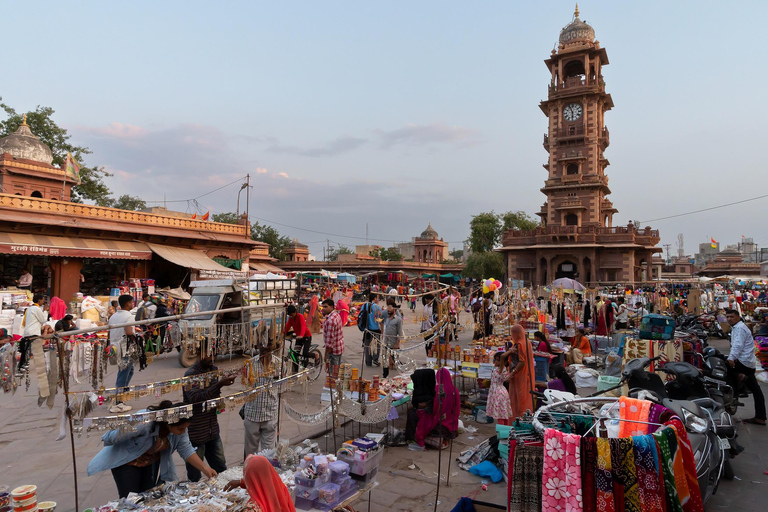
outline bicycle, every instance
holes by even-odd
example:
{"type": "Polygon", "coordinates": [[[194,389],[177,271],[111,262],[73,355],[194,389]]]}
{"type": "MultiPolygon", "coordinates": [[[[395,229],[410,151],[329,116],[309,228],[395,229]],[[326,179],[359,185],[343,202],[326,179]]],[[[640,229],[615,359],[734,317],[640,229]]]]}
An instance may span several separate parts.
{"type": "Polygon", "coordinates": [[[296,338],[292,335],[288,349],[288,353],[287,358],[291,364],[287,365],[292,371],[297,373],[299,369],[303,370],[307,368],[311,368],[308,377],[312,383],[320,376],[323,368],[324,358],[317,344],[311,344],[305,358],[300,351],[295,350],[294,345],[296,338]]]}

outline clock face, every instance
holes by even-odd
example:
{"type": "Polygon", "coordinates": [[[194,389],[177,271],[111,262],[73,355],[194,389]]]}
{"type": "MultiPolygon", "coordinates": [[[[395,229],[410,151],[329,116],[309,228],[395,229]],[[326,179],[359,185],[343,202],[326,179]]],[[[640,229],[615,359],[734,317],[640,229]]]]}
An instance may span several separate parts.
{"type": "Polygon", "coordinates": [[[577,103],[572,103],[565,106],[563,110],[563,116],[566,121],[573,121],[578,120],[581,116],[583,112],[582,106],[577,103]]]}

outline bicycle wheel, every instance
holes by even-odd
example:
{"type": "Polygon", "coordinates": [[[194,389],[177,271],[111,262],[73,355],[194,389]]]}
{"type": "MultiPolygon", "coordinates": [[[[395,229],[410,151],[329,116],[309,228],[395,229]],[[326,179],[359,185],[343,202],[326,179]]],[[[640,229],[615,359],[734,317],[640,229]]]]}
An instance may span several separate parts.
{"type": "Polygon", "coordinates": [[[313,349],[308,353],[307,358],[307,366],[310,370],[309,375],[309,380],[313,382],[318,379],[318,378],[322,372],[323,366],[323,356],[321,352],[317,349],[313,349]]]}

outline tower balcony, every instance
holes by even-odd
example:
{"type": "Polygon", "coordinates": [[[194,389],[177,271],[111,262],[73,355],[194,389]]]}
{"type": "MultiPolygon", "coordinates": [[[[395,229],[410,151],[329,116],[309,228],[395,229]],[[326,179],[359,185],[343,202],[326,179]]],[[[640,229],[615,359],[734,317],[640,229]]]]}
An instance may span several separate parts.
{"type": "Polygon", "coordinates": [[[548,87],[548,92],[550,96],[562,94],[574,93],[597,92],[605,92],[605,83],[601,77],[593,78],[588,78],[583,76],[566,77],[564,81],[552,83],[548,87]]]}
{"type": "Polygon", "coordinates": [[[548,134],[544,134],[543,142],[544,150],[545,148],[548,152],[549,150],[549,138],[548,134]]]}
{"type": "Polygon", "coordinates": [[[504,233],[502,242],[504,246],[525,246],[539,244],[550,245],[554,243],[559,244],[577,243],[582,244],[586,243],[603,245],[620,244],[636,244],[644,246],[654,246],[660,241],[659,232],[648,227],[639,230],[632,225],[621,227],[585,226],[569,226],[557,225],[555,226],[540,226],[532,230],[509,230],[504,233]]]}
{"type": "Polygon", "coordinates": [[[610,135],[609,131],[607,127],[604,127],[601,135],[599,139],[599,142],[603,145],[603,149],[607,148],[610,144],[610,135]]]}
{"type": "Polygon", "coordinates": [[[573,126],[568,128],[562,129],[553,130],[553,134],[559,139],[578,138],[583,138],[585,135],[585,129],[583,125],[581,126],[573,126]]]}

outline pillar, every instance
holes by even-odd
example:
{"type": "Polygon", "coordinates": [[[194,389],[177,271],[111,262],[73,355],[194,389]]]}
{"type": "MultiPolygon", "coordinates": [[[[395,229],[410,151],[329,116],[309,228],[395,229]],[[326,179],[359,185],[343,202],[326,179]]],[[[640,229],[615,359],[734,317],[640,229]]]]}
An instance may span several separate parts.
{"type": "Polygon", "coordinates": [[[51,258],[50,264],[52,273],[51,280],[51,287],[52,295],[56,296],[69,303],[80,290],[80,277],[83,264],[83,260],[76,258],[51,258]]]}

